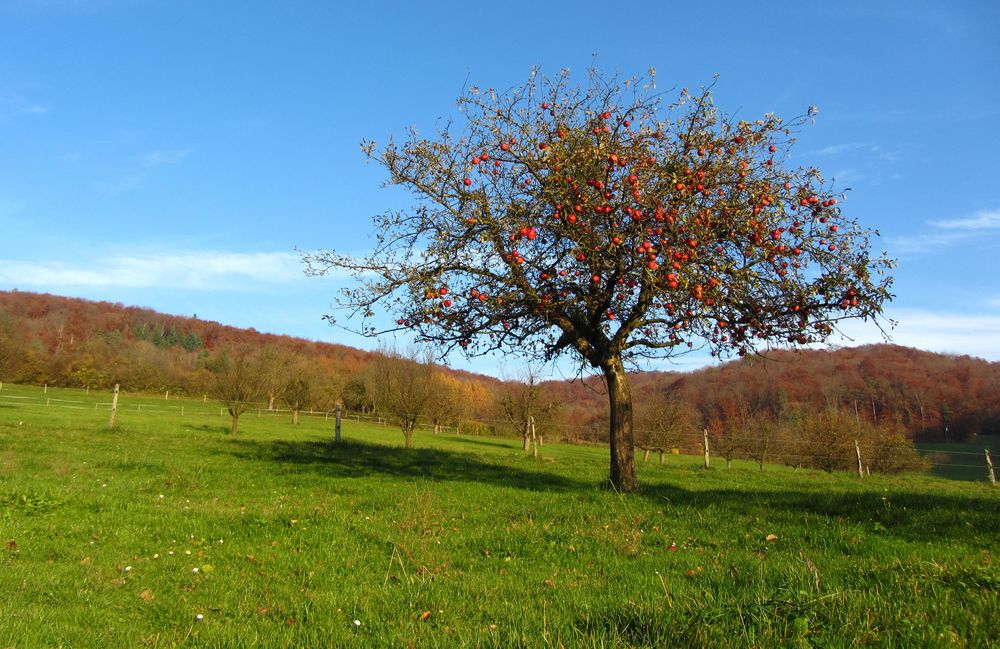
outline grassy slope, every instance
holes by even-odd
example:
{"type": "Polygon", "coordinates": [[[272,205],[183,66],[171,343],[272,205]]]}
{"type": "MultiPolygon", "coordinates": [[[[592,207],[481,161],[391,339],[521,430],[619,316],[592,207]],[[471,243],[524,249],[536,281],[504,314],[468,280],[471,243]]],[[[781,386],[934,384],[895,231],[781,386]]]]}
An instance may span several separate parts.
{"type": "Polygon", "coordinates": [[[0,400],[0,647],[101,646],[555,646],[989,646],[1000,641],[1000,580],[993,555],[1000,539],[1000,491],[981,483],[950,482],[924,476],[856,478],[780,468],[700,469],[697,458],[677,457],[640,467],[643,494],[625,498],[597,487],[606,473],[605,449],[546,445],[538,461],[522,457],[515,441],[416,435],[416,450],[405,451],[397,430],[345,422],[345,444],[331,446],[331,422],[308,417],[294,430],[286,417],[245,415],[239,437],[227,436],[228,418],[191,411],[213,411],[213,405],[188,402],[187,411],[149,412],[165,402],[124,397],[116,431],[107,431],[107,413],[92,406],[108,397],[63,390],[46,396],[67,399],[45,408],[38,388],[4,388],[2,395],[35,398],[0,400]]]}

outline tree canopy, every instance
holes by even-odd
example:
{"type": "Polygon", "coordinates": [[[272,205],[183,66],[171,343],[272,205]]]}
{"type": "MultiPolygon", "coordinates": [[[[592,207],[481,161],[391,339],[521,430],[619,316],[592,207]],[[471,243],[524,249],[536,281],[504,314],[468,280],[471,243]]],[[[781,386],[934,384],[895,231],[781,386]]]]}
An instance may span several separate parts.
{"type": "Polygon", "coordinates": [[[668,358],[707,346],[713,355],[758,353],[775,346],[797,346],[826,340],[844,318],[877,318],[890,294],[892,260],[870,253],[870,231],[842,210],[841,197],[815,168],[790,164],[795,133],[816,111],[787,121],[770,114],[753,121],[735,120],[715,109],[710,87],[693,93],[682,89],[672,101],[656,90],[653,75],[623,80],[592,70],[585,86],[573,86],[566,71],[553,79],[534,72],[525,84],[501,93],[471,87],[458,101],[461,119],[445,122],[431,138],[411,129],[403,142],[363,142],[364,152],[389,172],[389,183],[410,189],[418,202],[410,209],[375,216],[376,246],[360,259],[328,250],[305,255],[312,273],[338,268],[352,270],[358,283],[345,290],[340,303],[362,317],[361,331],[372,336],[393,329],[411,329],[418,340],[435,343],[444,355],[457,350],[471,357],[500,350],[548,360],[568,352],[606,377],[610,402],[611,482],[618,490],[635,490],[630,392],[625,367],[648,358],[668,358]],[[379,310],[395,313],[395,326],[379,327],[379,310]]]}

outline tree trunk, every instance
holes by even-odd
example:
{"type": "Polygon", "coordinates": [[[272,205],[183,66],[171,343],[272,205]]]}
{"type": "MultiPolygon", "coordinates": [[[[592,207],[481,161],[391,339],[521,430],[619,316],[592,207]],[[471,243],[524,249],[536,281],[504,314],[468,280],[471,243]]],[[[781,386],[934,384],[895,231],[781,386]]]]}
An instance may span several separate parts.
{"type": "Polygon", "coordinates": [[[293,409],[292,414],[292,421],[293,425],[297,425],[298,424],[299,416],[299,410],[297,409],[293,409]]]}
{"type": "Polygon", "coordinates": [[[405,441],[405,447],[408,449],[412,448],[413,431],[413,427],[408,426],[403,428],[403,432],[405,441]]]}
{"type": "Polygon", "coordinates": [[[635,492],[638,487],[635,470],[634,451],[634,438],[632,424],[632,398],[627,376],[621,358],[612,358],[602,367],[608,390],[610,413],[609,440],[610,450],[610,485],[620,492],[635,492]]]}
{"type": "Polygon", "coordinates": [[[238,426],[240,415],[240,413],[231,410],[232,417],[231,434],[236,435],[238,431],[238,426]]]}

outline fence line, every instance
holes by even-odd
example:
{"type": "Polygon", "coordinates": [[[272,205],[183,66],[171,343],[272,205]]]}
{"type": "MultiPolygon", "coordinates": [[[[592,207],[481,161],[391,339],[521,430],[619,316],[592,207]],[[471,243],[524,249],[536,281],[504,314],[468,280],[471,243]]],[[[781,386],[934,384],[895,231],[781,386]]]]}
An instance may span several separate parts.
{"type": "MultiPolygon", "coordinates": [[[[775,448],[764,453],[755,454],[747,444],[737,444],[739,451],[719,452],[719,447],[725,448],[726,436],[709,435],[714,456],[725,459],[726,455],[745,461],[755,461],[754,455],[763,456],[765,463],[772,464],[800,460],[811,462],[820,461],[846,461],[850,449],[845,446],[845,454],[821,454],[797,452],[793,449],[818,445],[816,441],[782,438],[773,440],[775,448]]],[[[173,396],[168,406],[163,399],[144,394],[130,404],[127,396],[120,405],[120,411],[135,414],[173,414],[185,417],[225,417],[225,410],[204,409],[208,398],[181,397],[173,396]]],[[[34,388],[44,396],[35,396],[3,393],[11,390],[10,384],[0,384],[0,399],[7,399],[10,406],[30,408],[49,407],[89,411],[90,405],[69,405],[87,403],[78,399],[62,399],[48,395],[61,388],[44,389],[34,388]]],[[[982,451],[916,448],[917,454],[932,468],[947,470],[953,469],[982,470],[986,474],[985,463],[971,464],[960,460],[969,457],[983,457],[982,451]],[[961,459],[955,463],[943,461],[935,455],[961,459]]],[[[637,449],[664,452],[682,447],[702,449],[703,434],[692,431],[673,435],[661,445],[638,443],[637,449]]],[[[266,409],[267,402],[252,402],[244,414],[259,417],[278,417],[291,415],[293,411],[289,408],[266,409]]],[[[371,423],[378,425],[390,425],[388,418],[372,413],[353,412],[342,410],[342,420],[371,423]]],[[[418,423],[417,428],[422,430],[461,434],[460,427],[424,421],[418,423]]],[[[870,462],[874,453],[889,458],[902,450],[893,447],[866,445],[870,462]]],[[[589,432],[604,428],[585,424],[559,424],[559,431],[569,441],[564,432],[583,430],[589,432]]],[[[471,419],[467,420],[480,425],[511,427],[512,421],[497,418],[471,419]]],[[[301,417],[323,418],[328,421],[335,411],[309,409],[298,411],[301,417]]],[[[95,400],[92,410],[109,410],[113,404],[95,400]]],[[[638,436],[663,433],[639,428],[633,430],[638,436]]],[[[748,437],[751,446],[759,438],[748,437]]],[[[15,386],[15,390],[23,390],[25,386],[15,386]]]]}

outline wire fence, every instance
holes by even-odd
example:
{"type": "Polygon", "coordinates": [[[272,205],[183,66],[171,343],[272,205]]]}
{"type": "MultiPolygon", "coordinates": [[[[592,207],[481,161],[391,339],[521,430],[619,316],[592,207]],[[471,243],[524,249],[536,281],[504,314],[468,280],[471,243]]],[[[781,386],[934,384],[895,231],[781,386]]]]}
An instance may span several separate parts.
{"type": "MultiPolygon", "coordinates": [[[[965,480],[995,480],[992,464],[992,447],[998,446],[998,438],[986,436],[972,443],[931,444],[901,447],[874,443],[870,440],[858,440],[858,450],[846,434],[842,439],[824,446],[816,440],[785,437],[768,439],[744,434],[739,440],[709,433],[707,438],[711,462],[752,461],[760,465],[776,464],[854,471],[860,463],[862,473],[880,472],[891,466],[895,472],[902,469],[924,469],[941,477],[965,480]],[[915,458],[920,460],[909,467],[905,462],[915,458]],[[859,451],[864,451],[859,461],[857,457],[859,451]]],[[[27,409],[48,408],[109,413],[112,408],[111,395],[103,392],[59,387],[14,385],[0,382],[0,406],[27,409]]],[[[117,413],[145,416],[166,415],[196,418],[223,418],[229,415],[226,406],[206,395],[200,398],[173,395],[127,394],[121,391],[117,406],[117,413]]],[[[636,446],[644,462],[655,452],[662,463],[664,455],[704,455],[705,433],[682,432],[669,435],[659,443],[645,442],[658,432],[639,428],[634,431],[638,441],[636,446]]],[[[417,428],[429,432],[458,435],[517,430],[519,424],[506,419],[478,419],[448,424],[425,419],[418,422],[417,428]]],[[[560,441],[575,441],[603,430],[591,424],[560,423],[555,438],[560,441]]],[[[267,402],[250,402],[244,414],[261,418],[292,418],[293,412],[290,408],[277,407],[267,402]]],[[[343,410],[339,413],[344,421],[392,426],[393,421],[376,413],[343,410]]],[[[335,421],[337,410],[309,408],[298,411],[298,417],[335,421]]]]}

